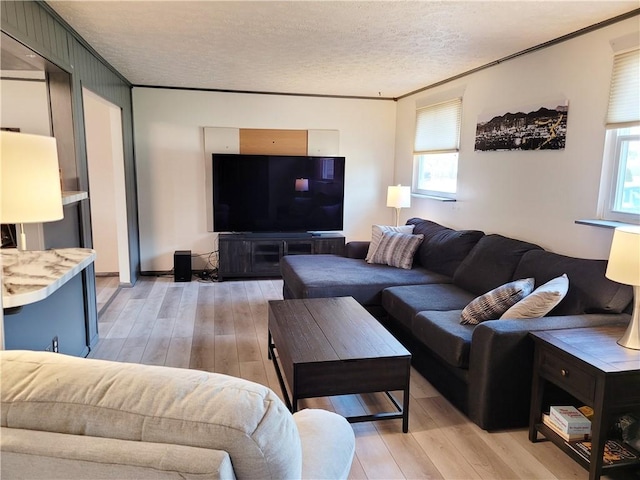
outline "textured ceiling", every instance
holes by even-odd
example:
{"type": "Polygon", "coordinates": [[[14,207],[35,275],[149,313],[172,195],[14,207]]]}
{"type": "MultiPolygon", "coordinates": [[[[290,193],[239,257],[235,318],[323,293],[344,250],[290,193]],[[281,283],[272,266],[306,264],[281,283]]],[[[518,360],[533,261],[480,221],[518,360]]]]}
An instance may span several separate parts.
{"type": "Polygon", "coordinates": [[[394,98],[638,8],[640,1],[572,1],[455,1],[48,1],[49,5],[64,19],[101,55],[134,85],[246,91],[394,98]]]}

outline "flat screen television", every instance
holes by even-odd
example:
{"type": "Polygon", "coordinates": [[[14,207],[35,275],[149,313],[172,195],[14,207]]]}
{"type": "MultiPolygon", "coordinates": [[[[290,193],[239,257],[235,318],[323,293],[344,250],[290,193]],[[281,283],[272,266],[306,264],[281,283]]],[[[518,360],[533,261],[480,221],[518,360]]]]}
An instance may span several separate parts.
{"type": "Polygon", "coordinates": [[[345,157],[329,156],[322,157],[302,156],[223,154],[212,154],[212,160],[214,232],[313,232],[343,230],[345,157]]]}

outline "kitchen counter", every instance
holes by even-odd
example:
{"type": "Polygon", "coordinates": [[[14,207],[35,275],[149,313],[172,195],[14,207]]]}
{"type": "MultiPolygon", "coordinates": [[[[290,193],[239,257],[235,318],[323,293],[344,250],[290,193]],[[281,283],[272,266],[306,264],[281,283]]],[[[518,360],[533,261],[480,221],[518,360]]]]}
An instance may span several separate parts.
{"type": "Polygon", "coordinates": [[[65,248],[40,251],[20,251],[16,249],[1,249],[2,275],[2,302],[3,308],[8,308],[24,306],[45,299],[94,261],[96,257],[95,250],[82,248],[65,248]]]}

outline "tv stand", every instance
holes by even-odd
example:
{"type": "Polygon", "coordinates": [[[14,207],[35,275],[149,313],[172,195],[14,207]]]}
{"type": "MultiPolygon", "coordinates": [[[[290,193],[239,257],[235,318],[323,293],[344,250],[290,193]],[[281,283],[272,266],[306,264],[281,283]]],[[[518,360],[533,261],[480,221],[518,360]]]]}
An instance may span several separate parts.
{"type": "Polygon", "coordinates": [[[283,255],[333,254],[344,255],[345,236],[337,233],[275,233],[269,232],[267,233],[221,233],[218,237],[219,253],[218,280],[233,277],[280,277],[279,262],[283,255]]]}
{"type": "Polygon", "coordinates": [[[265,238],[288,239],[309,238],[314,235],[310,232],[285,232],[287,233],[279,232],[263,232],[259,233],[249,232],[242,233],[234,233],[233,235],[243,236],[247,238],[265,238]]]}

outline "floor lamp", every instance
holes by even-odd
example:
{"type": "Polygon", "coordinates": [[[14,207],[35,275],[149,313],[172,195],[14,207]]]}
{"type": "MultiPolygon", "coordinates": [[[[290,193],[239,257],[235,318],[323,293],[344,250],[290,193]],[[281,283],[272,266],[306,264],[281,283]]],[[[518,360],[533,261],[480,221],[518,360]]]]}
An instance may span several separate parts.
{"type": "Polygon", "coordinates": [[[39,223],[59,220],[63,218],[61,186],[56,142],[55,138],[44,136],[5,131],[0,131],[1,154],[0,185],[1,189],[0,208],[0,223],[5,224],[15,224],[19,225],[18,250],[26,250],[26,236],[24,230],[24,223],[39,223]]]}
{"type": "Polygon", "coordinates": [[[399,226],[399,217],[401,208],[407,208],[411,206],[411,194],[409,186],[403,186],[399,184],[396,186],[389,186],[387,193],[387,207],[392,207],[396,209],[396,226],[399,226]]]}
{"type": "Polygon", "coordinates": [[[618,341],[621,346],[632,349],[640,350],[640,227],[630,226],[615,228],[605,277],[617,282],[633,286],[634,293],[632,318],[625,333],[618,341]]]}

